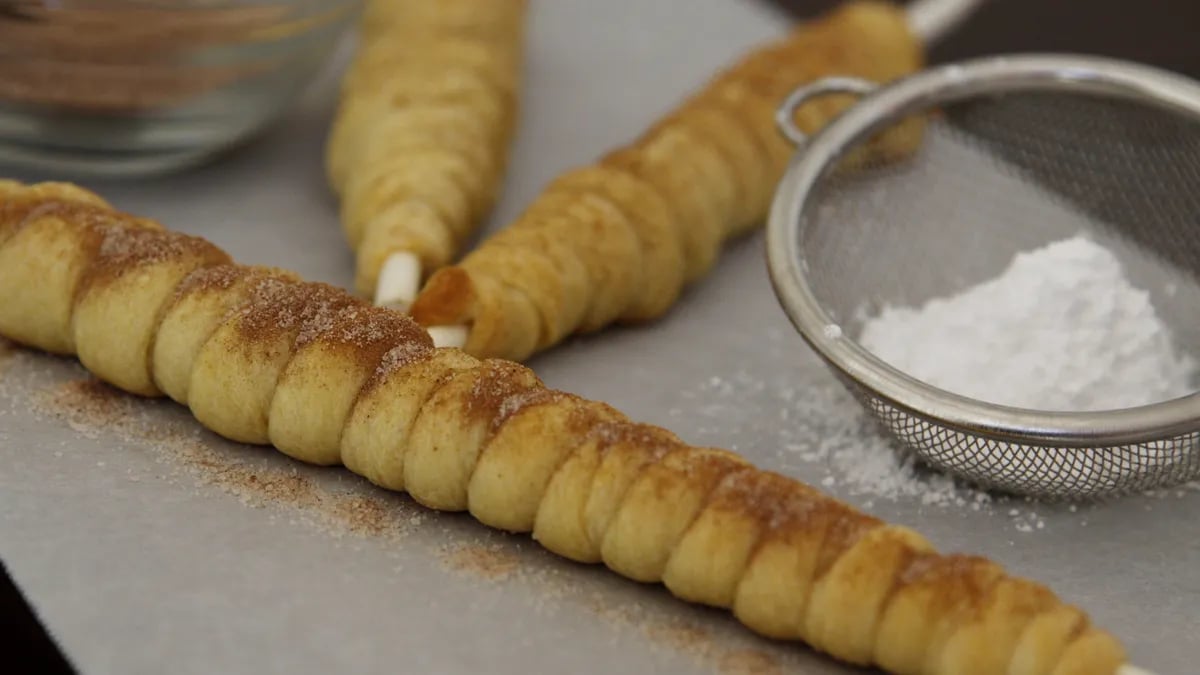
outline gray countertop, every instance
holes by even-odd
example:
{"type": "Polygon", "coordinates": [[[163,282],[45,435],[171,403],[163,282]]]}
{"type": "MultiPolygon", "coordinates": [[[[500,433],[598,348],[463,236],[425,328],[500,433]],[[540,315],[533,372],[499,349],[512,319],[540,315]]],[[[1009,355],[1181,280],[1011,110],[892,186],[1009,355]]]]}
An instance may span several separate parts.
{"type": "MultiPolygon", "coordinates": [[[[85,374],[74,362],[18,351],[0,357],[0,554],[75,664],[85,673],[556,672],[850,672],[802,647],[758,640],[724,613],[683,605],[663,591],[552,557],[526,538],[494,533],[464,516],[425,512],[403,497],[377,491],[344,470],[302,467],[271,451],[228,443],[202,431],[179,406],[98,393],[77,383],[85,374]]],[[[610,402],[639,419],[668,426],[692,443],[735,448],[761,464],[818,484],[886,519],[917,527],[942,549],[983,554],[1050,586],[1124,639],[1137,663],[1161,674],[1194,672],[1200,653],[1200,548],[1194,542],[1200,492],[1183,489],[1089,505],[1044,505],[983,495],[901,465],[787,324],[767,284],[760,236],[734,244],[715,271],[661,323],[572,342],[530,363],[550,385],[610,402]]],[[[513,216],[554,174],[632,136],[654,116],[744,48],[786,27],[760,4],[724,0],[597,3],[580,0],[545,0],[533,4],[523,125],[496,225],[513,216]]],[[[262,139],[190,174],[133,183],[90,183],[124,210],[159,218],[173,228],[205,236],[246,262],[286,266],[314,279],[347,285],[353,270],[321,172],[321,150],[333,99],[328,77],[295,112],[262,139]]]]}

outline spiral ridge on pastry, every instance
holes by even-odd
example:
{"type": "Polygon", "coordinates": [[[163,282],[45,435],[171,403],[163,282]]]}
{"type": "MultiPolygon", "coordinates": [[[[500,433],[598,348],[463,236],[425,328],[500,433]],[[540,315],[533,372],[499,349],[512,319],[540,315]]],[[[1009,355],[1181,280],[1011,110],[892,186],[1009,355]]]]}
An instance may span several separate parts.
{"type": "Polygon", "coordinates": [[[767,637],[800,641],[852,664],[871,664],[898,674],[1061,675],[1112,673],[1125,661],[1120,643],[1042,585],[1009,575],[999,565],[979,557],[939,553],[920,534],[906,527],[884,523],[791,478],[759,469],[727,450],[691,447],[666,429],[634,422],[610,406],[546,388],[531,370],[511,361],[477,358],[457,349],[434,349],[426,332],[399,312],[372,307],[343,291],[275,269],[238,265],[214,245],[117,211],[86,191],[60,184],[26,186],[0,182],[0,335],[30,347],[77,356],[96,377],[137,395],[170,397],[189,408],[202,425],[233,440],[273,445],[295,459],[321,465],[341,465],[387,489],[402,490],[433,510],[468,511],[484,525],[530,534],[547,549],[576,561],[602,564],[633,581],[663,584],[683,600],[730,609],[743,624],[767,637]]]}
{"type": "Polygon", "coordinates": [[[357,256],[356,289],[365,296],[375,290],[380,271],[389,256],[402,251],[415,255],[429,272],[451,262],[490,212],[504,176],[517,116],[527,0],[369,0],[362,17],[359,48],[343,80],[339,104],[325,151],[328,181],[341,200],[341,219],[347,239],[357,256]]]}
{"type": "MultiPolygon", "coordinates": [[[[628,145],[616,149],[591,164],[570,170],[551,181],[519,217],[452,266],[441,269],[428,280],[412,307],[413,318],[425,326],[462,325],[470,328],[464,348],[475,356],[522,360],[575,334],[593,332],[615,323],[647,322],[665,314],[687,286],[709,273],[726,241],[751,230],[764,220],[774,191],[795,148],[775,127],[775,110],[796,87],[830,74],[885,82],[917,70],[923,53],[900,8],[872,0],[856,0],[820,19],[801,26],[784,39],[751,52],[720,73],[628,145]]],[[[797,110],[797,126],[811,134],[852,102],[844,95],[817,98],[797,110]]],[[[881,136],[859,153],[859,160],[902,153],[915,146],[918,127],[909,123],[881,136]]]]}

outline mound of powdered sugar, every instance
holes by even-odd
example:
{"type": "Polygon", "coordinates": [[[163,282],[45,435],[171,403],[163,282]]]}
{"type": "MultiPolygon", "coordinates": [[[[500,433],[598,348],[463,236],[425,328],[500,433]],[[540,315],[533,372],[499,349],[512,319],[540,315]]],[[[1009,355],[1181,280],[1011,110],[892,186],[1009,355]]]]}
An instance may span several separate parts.
{"type": "Polygon", "coordinates": [[[932,300],[919,307],[888,307],[865,322],[859,343],[885,361],[916,378],[955,393],[998,404],[1057,411],[1081,411],[1126,408],[1175,398],[1194,392],[1198,363],[1177,348],[1167,327],[1156,314],[1148,292],[1134,287],[1125,277],[1120,261],[1107,249],[1085,237],[1078,235],[1017,256],[1000,276],[953,296],[932,300]]]}

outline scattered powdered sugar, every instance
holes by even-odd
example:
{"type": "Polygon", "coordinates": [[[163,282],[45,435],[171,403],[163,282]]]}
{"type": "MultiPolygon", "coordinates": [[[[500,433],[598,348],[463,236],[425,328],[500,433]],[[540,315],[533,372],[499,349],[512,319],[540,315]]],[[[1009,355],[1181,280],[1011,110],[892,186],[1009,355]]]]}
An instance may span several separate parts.
{"type": "Polygon", "coordinates": [[[1158,317],[1147,291],[1136,288],[1124,277],[1121,263],[1109,250],[1081,235],[1017,255],[1002,275],[953,296],[931,300],[919,308],[889,307],[865,322],[859,343],[896,368],[931,384],[959,394],[999,404],[1046,410],[1079,411],[1127,408],[1183,396],[1195,391],[1197,361],[1177,349],[1168,329],[1158,317]]]}
{"type": "MultiPolygon", "coordinates": [[[[699,416],[693,429],[705,438],[689,439],[703,443],[731,438],[761,438],[767,451],[774,451],[774,469],[803,479],[838,497],[850,498],[869,511],[879,502],[909,502],[924,508],[967,510],[1006,518],[1018,534],[1041,532],[1048,526],[1036,500],[988,492],[921,463],[916,456],[888,436],[862,406],[835,379],[822,372],[807,372],[798,377],[765,378],[742,369],[727,377],[711,376],[681,393],[688,406],[670,411],[671,417],[699,416]],[[746,410],[757,410],[758,416],[747,416],[746,410]]],[[[768,343],[776,343],[779,337],[776,331],[768,331],[768,343]]],[[[761,464],[763,456],[753,451],[750,458],[761,464]]],[[[1182,489],[1169,493],[1182,497],[1182,489]]]]}
{"type": "MultiPolygon", "coordinates": [[[[923,467],[915,457],[883,434],[874,421],[855,399],[832,379],[796,383],[770,382],[743,370],[728,378],[711,377],[683,394],[690,412],[718,424],[723,433],[738,438],[762,436],[764,427],[770,427],[783,471],[795,474],[797,460],[806,464],[806,474],[817,464],[826,472],[818,482],[825,489],[867,499],[868,509],[872,500],[918,499],[923,505],[980,509],[993,501],[989,494],[962,484],[947,475],[923,467]],[[752,406],[768,419],[745,419],[746,406],[752,406]]],[[[718,427],[701,423],[696,429],[702,434],[715,433],[718,427]]],[[[682,409],[671,413],[682,416],[682,409]]]]}
{"type": "Polygon", "coordinates": [[[786,448],[807,462],[825,464],[841,477],[839,482],[833,475],[827,476],[823,483],[827,488],[839,483],[853,495],[865,494],[890,499],[917,497],[927,504],[963,506],[980,498],[986,499],[986,495],[960,486],[950,477],[923,469],[913,455],[883,435],[869,416],[849,394],[839,387],[828,386],[807,391],[803,397],[794,397],[793,410],[809,423],[794,425],[796,438],[787,443],[786,448]]]}
{"type": "MultiPolygon", "coordinates": [[[[853,500],[869,511],[879,502],[907,502],[930,508],[966,510],[1006,517],[1017,533],[1035,533],[1048,528],[1046,514],[1056,514],[1061,509],[1027,498],[989,492],[926,465],[882,429],[866,409],[824,369],[774,373],[765,379],[762,374],[743,369],[726,376],[709,376],[681,392],[682,405],[667,414],[692,428],[689,443],[718,444],[745,452],[757,463],[762,463],[764,453],[772,453],[771,468],[820,486],[822,490],[853,500]],[[754,439],[755,448],[739,448],[733,439],[754,439]]],[[[764,348],[780,360],[795,347],[784,340],[782,331],[768,328],[764,348]]],[[[1167,489],[1146,491],[1144,497],[1181,498],[1200,489],[1200,481],[1167,489]]],[[[1084,510],[1071,504],[1065,510],[1073,514],[1084,510]]]]}

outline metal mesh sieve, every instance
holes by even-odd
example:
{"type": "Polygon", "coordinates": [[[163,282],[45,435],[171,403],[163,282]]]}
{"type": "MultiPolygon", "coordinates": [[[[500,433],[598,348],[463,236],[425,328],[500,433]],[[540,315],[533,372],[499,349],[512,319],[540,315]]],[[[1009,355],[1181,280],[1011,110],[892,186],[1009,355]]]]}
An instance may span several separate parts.
{"type": "Polygon", "coordinates": [[[1142,407],[1100,412],[1061,412],[1025,410],[972,399],[930,386],[888,365],[855,342],[863,321],[887,304],[912,306],[965,289],[1000,274],[1016,254],[1083,232],[1116,254],[1132,284],[1149,292],[1153,306],[1183,351],[1200,360],[1200,355],[1200,147],[1200,84],[1165,72],[1128,63],[1088,57],[1033,55],[989,58],[935,68],[877,90],[858,80],[828,79],[796,92],[780,110],[781,129],[803,146],[779,188],[768,226],[768,263],[776,293],[798,331],[885,427],[932,466],[989,487],[1041,497],[1083,497],[1174,485],[1200,477],[1200,393],[1142,407]],[[840,161],[882,132],[914,117],[927,123],[917,150],[889,160],[853,166],[840,161]],[[795,108],[816,96],[853,93],[863,99],[809,140],[791,122],[795,108]]]}

